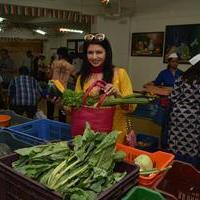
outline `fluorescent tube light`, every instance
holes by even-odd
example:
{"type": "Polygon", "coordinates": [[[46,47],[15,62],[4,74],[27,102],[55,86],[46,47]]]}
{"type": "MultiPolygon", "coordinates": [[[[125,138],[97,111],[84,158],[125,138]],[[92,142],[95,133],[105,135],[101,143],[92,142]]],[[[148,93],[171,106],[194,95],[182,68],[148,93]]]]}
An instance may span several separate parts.
{"type": "Polygon", "coordinates": [[[59,32],[67,32],[80,33],[82,34],[84,32],[81,30],[71,29],[63,28],[58,29],[61,31],[59,32]]]}
{"type": "Polygon", "coordinates": [[[6,19],[1,17],[0,18],[0,23],[4,21],[6,19]]]}
{"type": "Polygon", "coordinates": [[[42,35],[46,35],[48,33],[39,29],[37,29],[35,30],[34,31],[42,35]]]}

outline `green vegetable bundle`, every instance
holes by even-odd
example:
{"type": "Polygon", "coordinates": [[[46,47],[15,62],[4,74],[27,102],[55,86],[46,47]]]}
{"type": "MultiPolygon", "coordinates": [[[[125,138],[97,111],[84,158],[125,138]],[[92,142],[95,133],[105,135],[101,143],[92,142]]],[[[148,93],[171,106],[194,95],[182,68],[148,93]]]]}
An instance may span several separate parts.
{"type": "Polygon", "coordinates": [[[73,139],[73,148],[69,148],[69,144],[65,142],[54,143],[40,146],[22,149],[16,151],[20,156],[19,160],[13,163],[13,167],[18,171],[38,181],[51,189],[60,192],[64,199],[79,200],[77,199],[92,200],[97,198],[98,194],[110,187],[115,183],[125,176],[125,173],[119,173],[113,172],[114,167],[116,162],[122,161],[125,156],[125,152],[115,152],[115,145],[118,134],[118,132],[114,131],[108,134],[104,134],[96,133],[90,129],[89,125],[87,125],[83,136],[78,136],[73,139]]]}
{"type": "MultiPolygon", "coordinates": [[[[123,97],[119,97],[115,98],[114,96],[107,96],[105,100],[102,105],[103,106],[110,106],[128,104],[146,104],[153,100],[151,97],[138,95],[139,94],[134,94],[132,95],[131,95],[123,97]]],[[[69,89],[68,89],[66,90],[65,90],[62,97],[62,101],[64,106],[70,106],[79,107],[84,104],[83,103],[82,99],[84,94],[83,92],[76,92],[69,89]]],[[[89,106],[94,106],[97,104],[99,97],[97,96],[95,97],[89,96],[86,101],[86,105],[89,106]]]]}

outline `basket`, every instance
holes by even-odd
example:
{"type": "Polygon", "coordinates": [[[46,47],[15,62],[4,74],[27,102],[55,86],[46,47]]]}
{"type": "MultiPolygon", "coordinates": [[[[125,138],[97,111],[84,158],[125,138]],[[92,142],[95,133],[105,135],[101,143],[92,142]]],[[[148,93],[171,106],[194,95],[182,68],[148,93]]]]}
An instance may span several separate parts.
{"type": "Polygon", "coordinates": [[[17,149],[33,146],[42,144],[44,141],[38,138],[31,137],[24,134],[16,134],[15,132],[6,130],[0,130],[0,143],[2,143],[8,145],[11,150],[13,151],[17,149]]]}
{"type": "Polygon", "coordinates": [[[96,107],[88,106],[86,106],[86,102],[90,92],[91,92],[94,87],[97,87],[104,88],[106,83],[103,81],[96,81],[89,87],[83,97],[83,105],[79,108],[74,108],[72,109],[71,122],[71,134],[74,136],[83,134],[85,127],[85,123],[88,122],[93,130],[97,132],[110,132],[112,131],[114,112],[115,114],[115,107],[101,107],[101,106],[105,99],[106,98],[106,94],[101,95],[97,103],[96,107]]]}
{"type": "MultiPolygon", "coordinates": [[[[135,158],[139,155],[142,154],[148,155],[151,158],[155,165],[155,168],[160,169],[166,168],[169,164],[171,164],[174,158],[174,155],[169,153],[164,153],[166,152],[159,151],[152,153],[141,150],[121,144],[118,143],[116,146],[116,149],[122,151],[123,151],[127,154],[125,160],[126,161],[129,163],[133,163],[135,158]]],[[[158,174],[152,174],[149,176],[144,176],[140,175],[139,180],[139,184],[148,187],[152,187],[158,179],[160,179],[163,174],[164,173],[160,173],[158,174]]]]}
{"type": "Polygon", "coordinates": [[[10,122],[10,126],[12,126],[24,123],[33,120],[28,118],[27,118],[23,116],[16,114],[14,111],[10,110],[0,110],[0,114],[2,114],[9,115],[11,118],[10,122]]]}
{"type": "Polygon", "coordinates": [[[197,171],[192,165],[179,161],[175,160],[171,169],[167,172],[165,176],[155,184],[154,188],[158,191],[162,193],[167,199],[174,200],[199,200],[200,198],[200,171],[197,171]]]}
{"type": "Polygon", "coordinates": [[[143,187],[139,186],[135,186],[137,187],[132,188],[125,197],[122,198],[122,200],[165,200],[165,199],[160,193],[150,189],[143,187]]]}
{"type": "Polygon", "coordinates": [[[39,119],[37,120],[31,121],[26,123],[14,126],[8,127],[7,130],[10,130],[18,134],[24,134],[38,138],[39,138],[45,141],[58,140],[67,140],[67,141],[71,140],[70,129],[70,125],[68,124],[52,120],[46,119],[39,119]]]}
{"type": "Polygon", "coordinates": [[[10,125],[10,121],[11,117],[8,115],[0,115],[0,127],[8,127],[10,125]]]}
{"type": "MultiPolygon", "coordinates": [[[[12,162],[16,161],[18,157],[15,153],[0,159],[0,199],[3,200],[48,200],[62,200],[62,197],[58,193],[54,192],[46,187],[31,179],[13,170],[11,167],[12,162]]],[[[137,181],[139,172],[139,168],[135,165],[131,165],[127,163],[123,162],[117,164],[114,171],[121,172],[127,171],[127,175],[121,180],[115,184],[109,189],[103,192],[98,196],[97,200],[108,200],[115,199],[115,200],[119,199],[131,188],[137,184],[137,181]]]]}

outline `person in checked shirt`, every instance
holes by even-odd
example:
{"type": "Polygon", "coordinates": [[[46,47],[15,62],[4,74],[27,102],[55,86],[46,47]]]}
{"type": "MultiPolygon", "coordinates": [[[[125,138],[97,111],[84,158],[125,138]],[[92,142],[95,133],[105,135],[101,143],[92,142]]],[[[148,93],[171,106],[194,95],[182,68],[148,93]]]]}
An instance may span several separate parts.
{"type": "Polygon", "coordinates": [[[8,90],[9,97],[10,101],[10,109],[15,111],[18,114],[23,115],[25,112],[28,118],[33,118],[35,114],[37,111],[37,106],[38,102],[41,97],[41,94],[42,90],[37,81],[37,80],[29,75],[29,71],[27,67],[23,66],[19,68],[19,76],[15,77],[10,83],[8,90]]]}

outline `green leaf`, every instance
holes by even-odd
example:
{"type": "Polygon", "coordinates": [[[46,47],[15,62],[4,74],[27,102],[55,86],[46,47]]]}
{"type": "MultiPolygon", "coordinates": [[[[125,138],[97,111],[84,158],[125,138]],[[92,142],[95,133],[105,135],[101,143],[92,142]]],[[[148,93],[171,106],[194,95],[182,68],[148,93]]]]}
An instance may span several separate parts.
{"type": "Polygon", "coordinates": [[[102,184],[104,184],[105,180],[106,179],[102,179],[92,184],[89,189],[95,192],[96,193],[100,193],[102,190],[102,184]]]}
{"type": "Polygon", "coordinates": [[[113,158],[114,160],[118,162],[123,161],[126,156],[126,153],[123,151],[118,151],[114,153],[113,158]]]}
{"type": "MultiPolygon", "coordinates": [[[[70,196],[70,200],[95,200],[97,198],[97,194],[95,192],[87,190],[84,190],[80,188],[75,188],[69,191],[69,192],[73,194],[70,196]]],[[[66,198],[65,198],[66,200],[68,199],[66,198]]]]}

